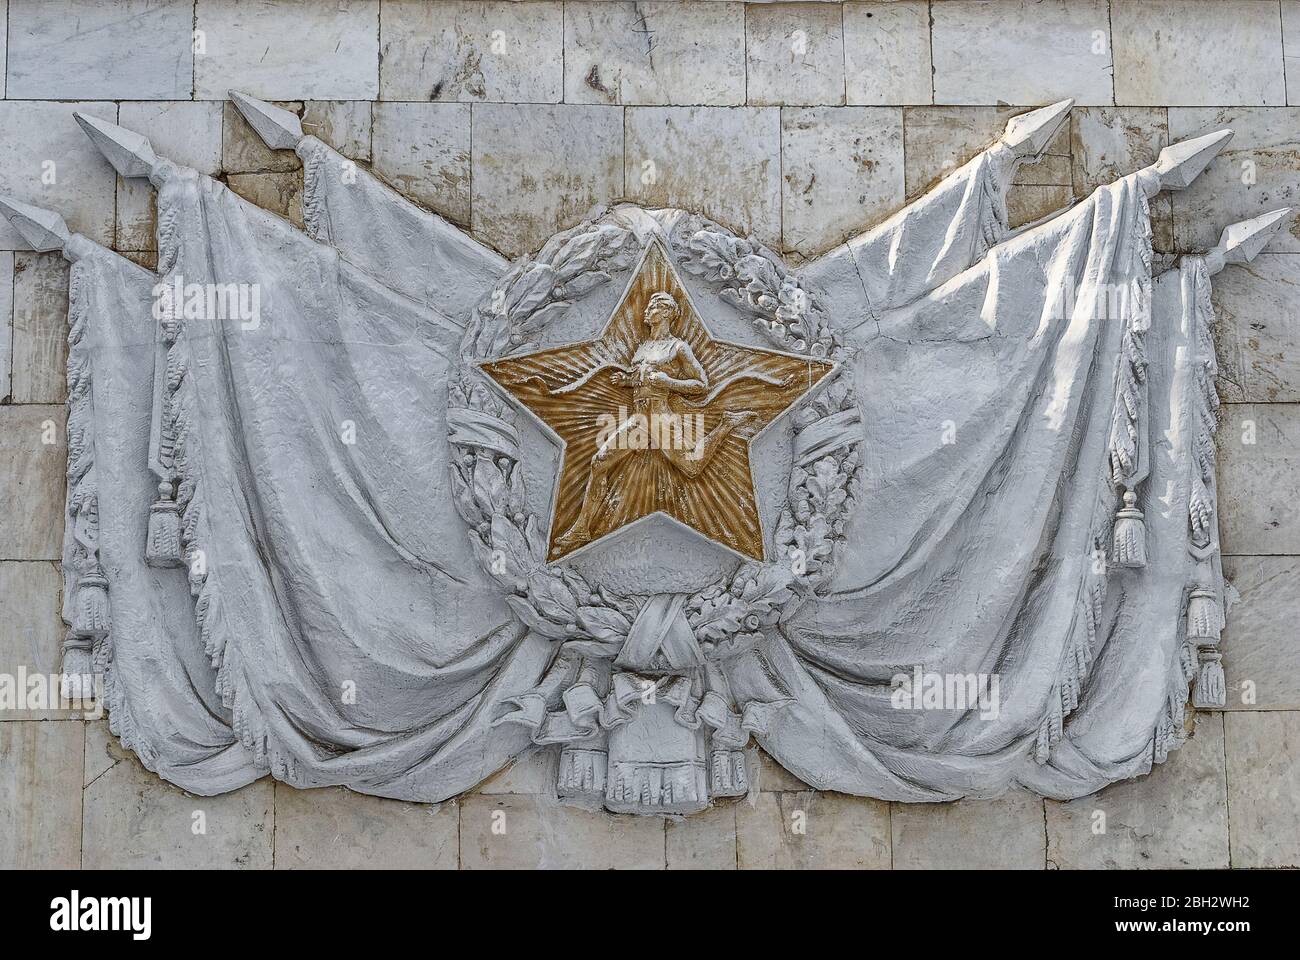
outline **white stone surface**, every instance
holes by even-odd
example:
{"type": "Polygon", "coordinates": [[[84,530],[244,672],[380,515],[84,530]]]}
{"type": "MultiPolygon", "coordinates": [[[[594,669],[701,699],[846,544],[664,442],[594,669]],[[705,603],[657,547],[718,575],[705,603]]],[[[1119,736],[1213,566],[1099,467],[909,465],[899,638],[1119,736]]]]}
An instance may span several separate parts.
{"type": "MultiPolygon", "coordinates": [[[[55,210],[64,216],[69,228],[107,246],[113,242],[115,172],[78,127],[72,115],[77,110],[114,122],[117,116],[117,104],[100,102],[29,102],[9,100],[0,104],[0,192],[25,202],[55,210]]],[[[0,249],[30,250],[8,221],[0,218],[0,249]]]]}
{"type": "Polygon", "coordinates": [[[748,67],[748,103],[752,105],[782,105],[843,104],[845,95],[845,62],[842,15],[834,4],[775,4],[766,6],[750,5],[746,7],[746,55],[748,67]]]}
{"type": "Polygon", "coordinates": [[[1221,497],[1219,509],[1222,542],[1224,554],[1266,555],[1271,554],[1300,555],[1300,507],[1295,496],[1278,492],[1300,490],[1300,404],[1229,404],[1222,408],[1217,436],[1219,489],[1231,492],[1221,497]]]}
{"type": "Polygon", "coordinates": [[[273,782],[268,777],[232,793],[216,797],[191,796],[144,769],[136,758],[117,749],[104,724],[87,724],[85,742],[85,757],[102,757],[106,752],[119,757],[84,787],[82,866],[87,869],[266,869],[273,864],[273,782]]]}
{"type": "Polygon", "coordinates": [[[1240,594],[1240,600],[1232,606],[1221,644],[1226,681],[1226,710],[1300,710],[1300,644],[1296,643],[1295,623],[1296,611],[1300,610],[1300,558],[1265,556],[1261,557],[1226,557],[1223,561],[1224,576],[1240,594]]]}
{"type": "MultiPolygon", "coordinates": [[[[1233,130],[1233,138],[1190,187],[1172,196],[1175,243],[1178,252],[1203,251],[1217,243],[1219,232],[1227,224],[1254,217],[1284,206],[1300,208],[1300,107],[1278,108],[1170,108],[1169,131],[1172,142],[1226,128],[1233,130]]],[[[1294,220],[1268,243],[1269,253],[1300,253],[1300,220],[1294,220]]]]}
{"type": "Polygon", "coordinates": [[[1262,712],[1231,712],[1225,715],[1227,750],[1228,800],[1231,817],[1232,867],[1237,868],[1300,868],[1300,803],[1295,802],[1300,793],[1300,712],[1262,712]]]}
{"type": "Polygon", "coordinates": [[[736,105],[744,103],[746,79],[744,6],[740,3],[610,2],[573,4],[566,6],[564,28],[564,98],[567,102],[642,105],[736,105]]]}
{"type": "Polygon", "coordinates": [[[665,862],[665,824],[661,818],[618,816],[576,808],[549,798],[533,796],[496,796],[476,795],[461,800],[461,869],[662,869],[665,862]]]}
{"type": "Polygon", "coordinates": [[[1217,105],[1285,105],[1281,27],[1278,5],[1245,0],[1117,0],[1110,5],[1115,51],[1115,99],[1118,104],[1182,106],[1217,105]]]}
{"type": "Polygon", "coordinates": [[[201,100],[224,100],[231,88],[267,100],[294,98],[350,100],[375,98],[378,92],[379,46],[379,0],[339,0],[325,5],[304,0],[273,4],[249,0],[196,0],[193,28],[201,32],[206,51],[195,55],[194,97],[201,100]]]}
{"type": "Polygon", "coordinates": [[[9,251],[0,251],[0,403],[7,402],[11,395],[12,387],[13,306],[13,286],[14,254],[9,251]]]}
{"type": "Polygon", "coordinates": [[[8,80],[6,96],[13,99],[93,99],[170,100],[190,98],[194,62],[191,36],[193,16],[193,0],[119,0],[87,3],[80,0],[11,0],[9,5],[8,80]]]}
{"type": "Polygon", "coordinates": [[[780,145],[780,111],[775,108],[683,108],[641,107],[626,109],[626,196],[649,206],[675,206],[698,211],[745,235],[751,234],[773,246],[779,244],[781,189],[778,157],[780,145]]]}
{"type": "MultiPolygon", "coordinates": [[[[119,110],[119,124],[148,138],[157,154],[212,176],[220,172],[222,159],[222,104],[214,102],[170,101],[171,102],[123,103],[119,110]]],[[[155,248],[156,219],[153,187],[145,180],[137,178],[119,178],[117,183],[116,248],[124,250],[150,250],[155,248]]]]}
{"type": "Polygon", "coordinates": [[[931,6],[935,104],[980,104],[1001,103],[1039,105],[1071,97],[1080,105],[1114,103],[1111,76],[1110,24],[1106,0],[1032,0],[995,4],[969,0],[949,0],[931,6]]]}
{"type": "Polygon", "coordinates": [[[274,860],[276,869],[403,869],[454,869],[458,866],[459,812],[456,805],[425,806],[359,794],[340,787],[299,791],[280,782],[275,787],[274,828],[274,860]]]}
{"type": "Polygon", "coordinates": [[[794,107],[782,110],[783,219],[783,246],[785,251],[808,259],[887,217],[904,202],[903,118],[901,109],[888,107],[794,107]]]}
{"type": "Polygon", "coordinates": [[[1174,754],[1145,777],[1114,784],[1096,795],[1064,803],[1046,800],[1046,814],[1049,869],[1208,869],[1228,867],[1228,790],[1225,778],[1223,715],[1213,714],[1199,716],[1194,735],[1174,754]]]}
{"type": "Polygon", "coordinates": [[[329,101],[312,100],[305,103],[301,123],[304,133],[317,137],[347,157],[357,161],[369,161],[371,157],[372,117],[372,103],[368,101],[339,100],[329,101]]]}
{"type": "Polygon", "coordinates": [[[0,560],[58,560],[62,554],[65,480],[66,474],[66,408],[62,405],[0,405],[0,488],[6,493],[6,509],[0,512],[0,560]],[[52,435],[57,442],[51,444],[42,443],[44,438],[52,435]],[[46,425],[53,424],[52,434],[46,425]]]}
{"type": "Polygon", "coordinates": [[[68,264],[59,253],[20,253],[15,253],[13,283],[12,395],[15,403],[58,403],[66,399],[68,264]]]}
{"type": "Polygon", "coordinates": [[[930,4],[924,0],[903,0],[895,3],[846,3],[843,8],[844,53],[847,103],[852,104],[875,105],[926,104],[933,102],[933,83],[930,42],[930,4]]]}
{"type": "Polygon", "coordinates": [[[1300,295],[1300,255],[1263,252],[1248,264],[1230,265],[1214,278],[1213,298],[1218,318],[1215,333],[1220,372],[1218,383],[1220,398],[1226,401],[1300,402],[1300,326],[1295,321],[1295,304],[1300,295]]]}
{"type": "Polygon", "coordinates": [[[470,170],[470,104],[450,103],[379,102],[374,105],[373,170],[401,193],[452,221],[464,225],[469,224],[471,213],[470,170]]]}
{"type": "Polygon", "coordinates": [[[666,865],[668,870],[735,870],[737,866],[736,814],[738,804],[746,802],[743,798],[736,802],[718,803],[706,811],[683,820],[669,820],[666,825],[666,865]]]}
{"type": "Polygon", "coordinates": [[[1043,799],[1024,791],[1016,791],[994,800],[965,800],[950,804],[934,805],[893,804],[891,808],[892,847],[892,865],[894,869],[953,869],[974,870],[1001,869],[1042,870],[1045,864],[1046,841],[1043,799]]]}
{"type": "Polygon", "coordinates": [[[7,60],[8,5],[8,0],[0,0],[0,13],[4,18],[4,23],[0,25],[0,98],[6,96],[7,60]]]}
{"type": "Polygon", "coordinates": [[[473,230],[476,236],[511,257],[538,248],[553,231],[578,223],[593,205],[614,199],[623,192],[623,119],[620,107],[591,105],[520,106],[511,104],[475,105],[472,117],[473,230]]]}
{"type": "Polygon", "coordinates": [[[880,801],[831,793],[760,793],[756,797],[738,802],[736,806],[736,833],[738,864],[741,869],[889,869],[891,861],[890,805],[880,801]]]}
{"type": "Polygon", "coordinates": [[[1282,0],[1281,5],[1286,82],[1287,103],[1294,106],[1300,106],[1300,0],[1282,0]]]}
{"type": "Polygon", "coordinates": [[[380,98],[387,100],[426,100],[557,103],[564,99],[563,6],[560,2],[474,2],[455,0],[430,4],[419,0],[391,0],[383,5],[380,98]]]}
{"type": "Polygon", "coordinates": [[[0,869],[77,869],[82,865],[81,792],[84,723],[78,721],[0,721],[0,869]]]}
{"type": "MultiPolygon", "coordinates": [[[[21,668],[28,677],[49,677],[60,672],[63,640],[67,629],[60,616],[62,577],[57,564],[51,561],[0,561],[0,626],[0,675],[17,678],[21,668]]],[[[81,717],[79,711],[54,709],[58,706],[47,700],[47,708],[0,709],[0,721],[81,717]]]]}

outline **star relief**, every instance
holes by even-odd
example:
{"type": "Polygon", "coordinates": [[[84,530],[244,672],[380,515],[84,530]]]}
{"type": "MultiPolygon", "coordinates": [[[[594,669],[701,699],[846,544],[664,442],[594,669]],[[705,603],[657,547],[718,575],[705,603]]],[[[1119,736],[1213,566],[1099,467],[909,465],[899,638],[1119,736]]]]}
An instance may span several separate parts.
{"type": "Polygon", "coordinates": [[[557,560],[652,514],[664,515],[747,559],[764,560],[765,552],[750,455],[751,442],[836,368],[833,362],[736,344],[712,337],[659,241],[651,242],[601,334],[594,339],[480,364],[490,379],[561,441],[563,452],[551,519],[548,560],[557,560]]]}

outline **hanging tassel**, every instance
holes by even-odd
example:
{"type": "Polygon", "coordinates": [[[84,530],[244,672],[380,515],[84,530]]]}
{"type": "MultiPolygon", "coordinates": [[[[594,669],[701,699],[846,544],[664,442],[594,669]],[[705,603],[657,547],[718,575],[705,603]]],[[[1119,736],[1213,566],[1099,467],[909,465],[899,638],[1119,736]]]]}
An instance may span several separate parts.
{"type": "Polygon", "coordinates": [[[79,645],[85,641],[80,638],[70,638],[64,643],[60,683],[60,697],[68,702],[95,699],[95,672],[93,655],[90,647],[79,645]]]}
{"type": "Polygon", "coordinates": [[[159,499],[152,504],[149,516],[145,557],[147,565],[157,567],[173,567],[182,565],[182,553],[178,505],[173,498],[171,481],[164,480],[158,484],[159,499]]]}
{"type": "Polygon", "coordinates": [[[709,792],[711,796],[718,797],[744,796],[748,792],[749,782],[746,766],[746,756],[742,750],[713,749],[710,759],[710,783],[709,792]]]}
{"type": "Polygon", "coordinates": [[[1117,512],[1114,528],[1113,559],[1114,564],[1121,567],[1141,568],[1146,566],[1146,536],[1143,513],[1136,506],[1136,495],[1131,489],[1124,493],[1124,506],[1117,512]]]}
{"type": "Polygon", "coordinates": [[[1193,692],[1193,705],[1199,708],[1220,708],[1225,705],[1226,685],[1218,646],[1223,622],[1222,614],[1214,591],[1202,585],[1193,588],[1189,598],[1187,612],[1187,631],[1188,641],[1197,645],[1199,672],[1193,692]]]}
{"type": "Polygon", "coordinates": [[[107,635],[110,625],[107,582],[100,572],[97,564],[93,563],[77,584],[71,632],[74,637],[98,638],[107,635]]]}

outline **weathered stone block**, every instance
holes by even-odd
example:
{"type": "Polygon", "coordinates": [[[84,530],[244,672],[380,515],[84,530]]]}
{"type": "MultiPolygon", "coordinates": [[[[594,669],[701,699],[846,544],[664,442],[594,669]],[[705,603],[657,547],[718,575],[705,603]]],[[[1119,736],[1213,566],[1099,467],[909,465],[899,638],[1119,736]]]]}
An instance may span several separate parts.
{"type": "Polygon", "coordinates": [[[1281,5],[1286,82],[1287,103],[1291,105],[1300,105],[1300,0],[1282,0],[1281,5]]]}
{"type": "Polygon", "coordinates": [[[374,109],[373,170],[406,196],[456,223],[468,225],[471,217],[470,169],[470,106],[466,104],[443,103],[377,102],[374,109]]]}
{"type": "Polygon", "coordinates": [[[1117,104],[1185,106],[1206,105],[1280,105],[1285,103],[1281,26],[1276,5],[1240,0],[1118,0],[1110,5],[1115,51],[1114,83],[1117,104]]]}
{"type": "Polygon", "coordinates": [[[245,0],[197,0],[194,10],[195,38],[194,98],[202,100],[225,100],[231,88],[264,99],[293,97],[319,99],[368,100],[377,97],[379,58],[379,0],[341,0],[328,4],[270,4],[245,0]]]}
{"type": "MultiPolygon", "coordinates": [[[[228,101],[223,104],[222,159],[221,168],[228,174],[270,172],[287,172],[299,169],[301,164],[293,150],[274,150],[267,146],[242,116],[233,102],[228,101]]],[[[301,115],[304,109],[303,103],[295,101],[278,101],[275,105],[301,115]]]]}
{"type": "MultiPolygon", "coordinates": [[[[1300,205],[1300,107],[1279,108],[1169,109],[1170,140],[1177,141],[1226,128],[1233,129],[1233,138],[1204,171],[1188,188],[1172,196],[1176,252],[1204,251],[1215,245],[1224,226],[1260,215],[1280,207],[1300,205]]],[[[1300,253],[1300,221],[1294,219],[1270,240],[1267,250],[1271,253],[1300,253]]]]}
{"type": "Polygon", "coordinates": [[[0,869],[77,869],[82,866],[81,802],[82,762],[85,723],[77,720],[0,722],[0,869]]]}
{"type": "Polygon", "coordinates": [[[14,254],[9,251],[0,251],[0,403],[8,402],[11,396],[12,381],[13,280],[14,254]]]}
{"type": "Polygon", "coordinates": [[[467,0],[429,4],[419,0],[390,0],[383,5],[380,92],[381,99],[560,103],[564,88],[563,5],[558,2],[471,2],[467,0]]]}
{"type": "Polygon", "coordinates": [[[782,766],[763,750],[759,749],[757,753],[757,788],[764,792],[799,792],[812,790],[809,786],[782,766]]]}
{"type": "Polygon", "coordinates": [[[539,795],[551,797],[556,796],[557,748],[544,749],[538,748],[523,756],[479,785],[478,792],[486,795],[499,794],[510,794],[539,795]]]}
{"type": "Polygon", "coordinates": [[[1293,321],[1300,287],[1300,256],[1264,252],[1247,264],[1231,264],[1213,279],[1213,296],[1216,312],[1215,336],[1220,373],[1218,384],[1220,398],[1231,401],[1300,402],[1300,330],[1293,321]]]}
{"type": "Polygon", "coordinates": [[[59,253],[16,253],[14,263],[13,286],[13,398],[16,403],[58,403],[66,398],[68,279],[69,265],[59,253]]]}
{"type": "Polygon", "coordinates": [[[748,103],[752,105],[794,105],[841,104],[845,103],[845,61],[842,18],[838,4],[796,4],[750,5],[746,7],[746,44],[748,103]]]}
{"type": "Polygon", "coordinates": [[[0,560],[59,560],[62,554],[66,465],[66,408],[62,405],[0,406],[0,487],[6,494],[5,510],[0,511],[0,560]]]}
{"type": "Polygon", "coordinates": [[[610,201],[623,194],[623,121],[621,108],[595,105],[553,105],[482,104],[474,106],[472,163],[473,205],[472,217],[474,234],[511,257],[536,249],[555,231],[579,222],[593,205],[610,201]]]}
{"type": "Polygon", "coordinates": [[[371,157],[372,115],[372,103],[368,101],[355,101],[347,100],[325,101],[314,100],[305,102],[301,120],[304,133],[317,137],[345,156],[358,161],[369,161],[371,157]]]}
{"type": "Polygon", "coordinates": [[[1224,576],[1240,594],[1240,599],[1231,607],[1222,639],[1223,663],[1226,679],[1226,709],[1259,710],[1300,709],[1300,644],[1297,639],[1295,619],[1300,607],[1300,559],[1293,557],[1226,557],[1223,562],[1224,576]]]}
{"type": "MultiPolygon", "coordinates": [[[[1162,149],[1169,144],[1167,112],[1161,108],[1133,107],[1075,107],[1071,113],[1071,142],[1073,191],[1076,199],[1083,199],[1100,186],[1108,184],[1154,163],[1162,149]]],[[[1173,250],[1172,206],[1169,193],[1161,193],[1150,201],[1154,248],[1162,253],[1173,250]]]]}
{"type": "Polygon", "coordinates": [[[1292,492],[1300,488],[1300,404],[1227,404],[1221,409],[1216,444],[1218,452],[1219,528],[1225,554],[1277,554],[1294,555],[1300,553],[1300,509],[1292,492]]]}
{"type": "Polygon", "coordinates": [[[543,797],[474,795],[461,802],[461,866],[466,869],[524,869],[547,868],[580,869],[664,869],[665,824],[661,818],[620,816],[578,809],[543,797]]]}
{"type": "MultiPolygon", "coordinates": [[[[0,138],[0,192],[32,204],[57,210],[65,219],[70,230],[81,233],[104,245],[113,244],[115,172],[77,125],[72,115],[76,110],[116,123],[117,105],[110,102],[27,102],[11,100],[0,102],[0,129],[6,134],[0,138]]],[[[27,250],[31,249],[7,220],[0,218],[0,249],[27,250]]]]}
{"type": "Polygon", "coordinates": [[[787,252],[808,259],[887,217],[904,202],[903,112],[896,108],[850,107],[788,108],[782,111],[783,245],[787,252]]]}
{"type": "Polygon", "coordinates": [[[668,820],[666,827],[667,868],[671,870],[694,869],[721,870],[735,870],[737,865],[736,816],[737,803],[728,802],[716,805],[703,812],[681,820],[668,820]]]}
{"type": "Polygon", "coordinates": [[[1023,790],[992,800],[968,800],[945,804],[893,804],[891,814],[893,863],[894,869],[1044,869],[1046,853],[1046,839],[1042,799],[1023,790]]]}
{"type": "Polygon", "coordinates": [[[738,864],[741,869],[888,869],[891,863],[891,838],[889,822],[889,803],[837,793],[760,793],[751,801],[743,800],[736,805],[738,864]]]}
{"type": "Polygon", "coordinates": [[[68,719],[83,716],[79,711],[50,709],[57,704],[57,686],[49,679],[61,671],[62,643],[66,629],[61,617],[62,579],[58,564],[51,561],[0,561],[0,674],[17,684],[20,674],[30,680],[41,680],[46,709],[30,708],[34,701],[27,699],[28,709],[0,709],[0,720],[68,719]]]}
{"type": "Polygon", "coordinates": [[[191,39],[193,0],[116,0],[112,2],[87,3],[76,0],[11,0],[9,18],[7,96],[14,99],[52,100],[90,98],[145,100],[170,100],[190,97],[194,62],[191,39]]]}
{"type": "Polygon", "coordinates": [[[1111,74],[1110,25],[1107,0],[1026,0],[994,4],[962,0],[931,5],[934,76],[934,102],[942,104],[979,104],[1000,103],[1038,105],[1072,97],[1081,105],[1114,103],[1111,74]]]}
{"type": "Polygon", "coordinates": [[[571,4],[565,10],[564,39],[565,102],[643,105],[739,105],[745,101],[745,34],[744,7],[741,3],[614,2],[571,4]]]}
{"type": "Polygon", "coordinates": [[[1228,865],[1227,787],[1225,781],[1223,715],[1200,715],[1193,736],[1149,775],[1110,786],[1097,794],[1066,803],[1046,801],[1049,869],[1145,869],[1222,868],[1228,865]]]}
{"type": "Polygon", "coordinates": [[[674,206],[699,211],[742,234],[751,235],[774,247],[780,243],[780,111],[775,108],[671,108],[636,107],[627,109],[626,187],[628,196],[649,206],[674,206]]]}
{"type": "Polygon", "coordinates": [[[929,3],[922,0],[903,0],[895,3],[846,3],[843,7],[843,24],[847,103],[852,104],[877,105],[926,104],[933,102],[933,79],[931,65],[929,3]]]}
{"type": "Polygon", "coordinates": [[[1300,794],[1300,712],[1262,711],[1258,712],[1233,712],[1225,715],[1232,864],[1233,868],[1300,868],[1300,805],[1295,801],[1300,794]]]}
{"type": "Polygon", "coordinates": [[[459,812],[455,804],[428,806],[358,794],[341,787],[300,791],[280,782],[275,785],[274,837],[275,869],[457,869],[459,812]]]}
{"type": "Polygon", "coordinates": [[[299,228],[303,228],[303,184],[301,172],[284,173],[231,174],[226,181],[231,190],[253,203],[288,220],[299,228]]]}
{"type": "MultiPolygon", "coordinates": [[[[268,778],[219,797],[193,797],[146,770],[133,756],[117,751],[120,757],[85,787],[83,814],[83,866],[87,869],[264,869],[272,866],[273,808],[273,782],[268,778]]],[[[104,724],[91,724],[87,725],[86,756],[102,757],[109,749],[105,741],[111,738],[104,724]]]]}
{"type": "MultiPolygon", "coordinates": [[[[121,126],[147,137],[158,154],[179,163],[193,167],[203,174],[215,175],[220,172],[222,160],[222,104],[213,102],[171,101],[169,102],[123,103],[118,113],[121,126]]],[[[154,188],[147,180],[118,178],[116,219],[117,227],[115,246],[119,249],[144,251],[156,248],[156,208],[154,188]]]]}

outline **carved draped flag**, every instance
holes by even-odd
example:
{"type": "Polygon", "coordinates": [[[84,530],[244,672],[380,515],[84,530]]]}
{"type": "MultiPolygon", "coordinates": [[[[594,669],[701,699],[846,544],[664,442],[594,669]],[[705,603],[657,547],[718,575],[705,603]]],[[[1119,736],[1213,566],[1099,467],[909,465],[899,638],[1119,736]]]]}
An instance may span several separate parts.
{"type": "Polygon", "coordinates": [[[150,273],[67,231],[56,215],[10,200],[2,208],[37,249],[59,249],[71,260],[65,673],[101,673],[112,730],[156,773],[200,795],[228,791],[267,773],[300,787],[336,784],[383,796],[431,802],[457,795],[530,749],[557,753],[557,795],[629,813],[690,812],[751,789],[749,745],[756,742],[811,786],[908,802],[994,795],[1016,784],[1063,799],[1145,772],[1185,738],[1185,705],[1222,705],[1222,584],[1215,522],[1212,273],[1256,254],[1287,211],[1228,228],[1218,248],[1158,274],[1152,263],[1148,198],[1187,185],[1227,140],[1221,133],[1190,141],[1033,228],[1009,231],[1004,198],[1018,164],[1037,157],[1068,112],[1068,102],[1017,117],[1000,140],[893,217],[795,272],[763,246],[695,213],[623,205],[595,212],[514,265],[394,192],[300,129],[295,115],[240,95],[236,103],[267,142],[303,158],[305,232],[155,153],[143,138],[92,117],[79,120],[123,177],[148,177],[158,192],[158,272],[150,273]]]}

